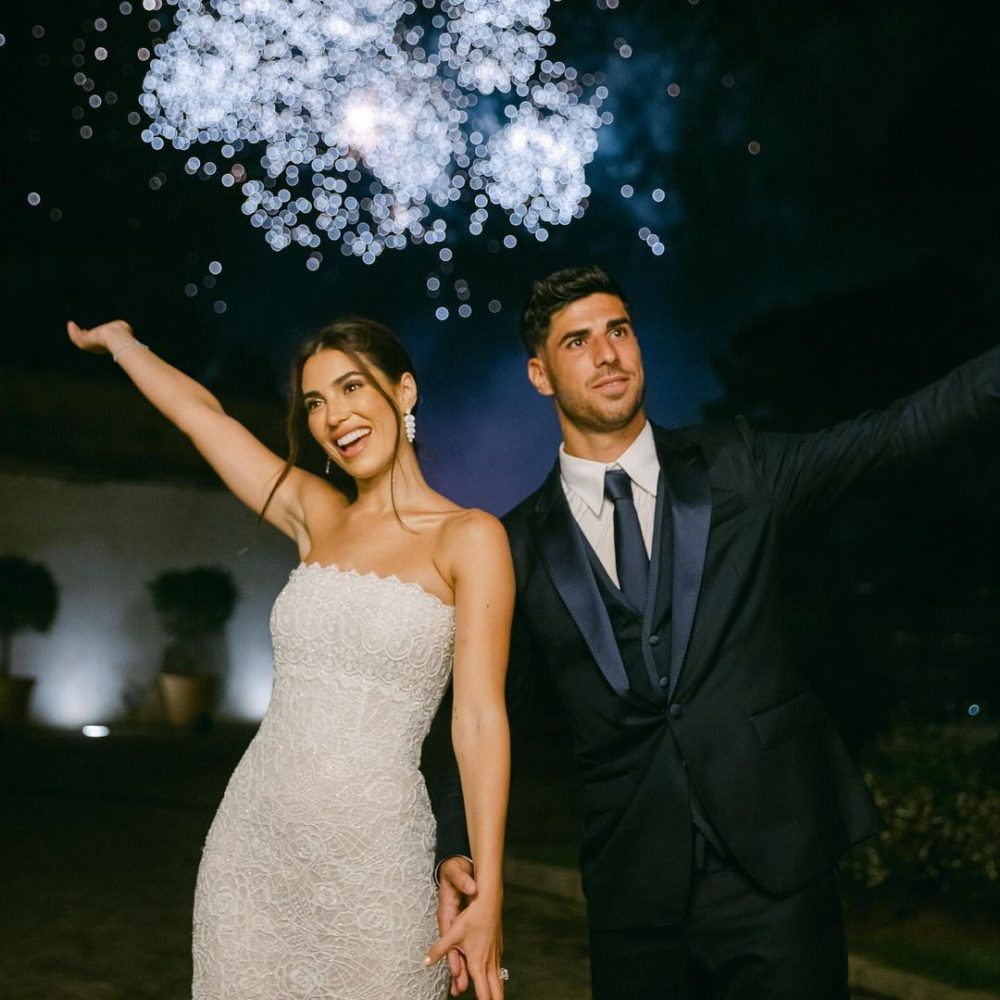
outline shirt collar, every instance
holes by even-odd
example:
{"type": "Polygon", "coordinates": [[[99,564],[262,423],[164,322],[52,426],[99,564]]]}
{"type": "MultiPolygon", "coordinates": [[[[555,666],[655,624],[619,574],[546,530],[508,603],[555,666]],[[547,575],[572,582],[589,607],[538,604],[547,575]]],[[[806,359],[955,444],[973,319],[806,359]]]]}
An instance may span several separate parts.
{"type": "Polygon", "coordinates": [[[622,468],[637,486],[656,498],[660,465],[656,451],[651,425],[647,421],[637,437],[614,462],[604,463],[569,455],[561,443],[559,450],[559,462],[561,476],[564,486],[578,495],[596,515],[600,515],[605,501],[604,492],[604,478],[606,469],[622,468]]]}

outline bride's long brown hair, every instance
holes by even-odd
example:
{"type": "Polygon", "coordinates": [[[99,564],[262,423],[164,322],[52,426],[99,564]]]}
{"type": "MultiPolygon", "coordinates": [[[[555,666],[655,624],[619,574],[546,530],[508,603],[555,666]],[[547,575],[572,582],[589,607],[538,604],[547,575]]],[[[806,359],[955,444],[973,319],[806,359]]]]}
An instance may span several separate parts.
{"type": "MultiPolygon", "coordinates": [[[[285,464],[269,493],[261,512],[262,517],[281,484],[295,466],[301,464],[303,468],[321,470],[328,456],[308,431],[308,418],[302,391],[302,373],[306,360],[325,350],[335,350],[344,353],[388,404],[396,422],[396,441],[393,453],[390,486],[394,511],[394,475],[402,438],[402,417],[395,399],[386,391],[375,376],[373,369],[379,372],[393,385],[398,384],[405,372],[413,373],[413,364],[406,350],[387,327],[376,321],[362,317],[349,316],[338,319],[300,344],[291,361],[288,406],[286,420],[287,454],[285,464]]],[[[356,494],[355,482],[335,463],[329,476],[335,486],[353,499],[356,494]]]]}

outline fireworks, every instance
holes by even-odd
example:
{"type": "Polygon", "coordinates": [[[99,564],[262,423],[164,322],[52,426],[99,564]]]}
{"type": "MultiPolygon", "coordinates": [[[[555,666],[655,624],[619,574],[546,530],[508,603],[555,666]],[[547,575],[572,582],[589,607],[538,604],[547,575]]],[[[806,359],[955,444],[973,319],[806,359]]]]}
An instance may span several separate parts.
{"type": "Polygon", "coordinates": [[[544,241],[551,225],[566,225],[584,212],[589,191],[584,174],[597,149],[603,87],[587,98],[575,68],[547,59],[547,47],[556,42],[546,16],[550,0],[421,0],[326,0],[174,0],[174,30],[155,46],[139,102],[148,119],[141,136],[157,150],[167,143],[191,153],[187,169],[242,191],[243,211],[276,251],[295,244],[315,250],[326,240],[339,242],[342,252],[371,264],[387,248],[445,241],[448,226],[464,216],[473,235],[483,232],[494,213],[504,225],[522,228],[544,241]]]}

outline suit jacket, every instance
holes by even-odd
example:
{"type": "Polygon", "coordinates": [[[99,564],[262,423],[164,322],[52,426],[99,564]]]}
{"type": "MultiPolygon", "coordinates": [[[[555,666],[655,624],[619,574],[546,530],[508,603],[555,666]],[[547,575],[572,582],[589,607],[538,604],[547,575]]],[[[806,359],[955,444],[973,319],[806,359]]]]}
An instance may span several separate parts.
{"type": "MultiPolygon", "coordinates": [[[[779,894],[793,891],[831,867],[847,846],[878,831],[882,819],[826,712],[792,660],[782,619],[776,553],[783,524],[830,503],[864,475],[920,455],[1000,412],[1000,350],[995,349],[904,400],[814,434],[755,433],[744,419],[677,430],[653,429],[672,517],[660,519],[672,535],[653,545],[651,594],[643,621],[643,642],[658,643],[662,630],[672,644],[669,686],[659,694],[633,692],[578,529],[567,506],[557,466],[542,485],[504,518],[514,558],[517,592],[511,663],[512,684],[538,668],[549,669],[572,728],[585,808],[581,864],[592,927],[672,925],[683,916],[691,877],[692,793],[737,863],[765,890],[779,894]],[[671,580],[660,574],[668,541],[673,541],[671,580]]],[[[439,856],[461,853],[461,815],[452,797],[439,815],[439,856]]]]}

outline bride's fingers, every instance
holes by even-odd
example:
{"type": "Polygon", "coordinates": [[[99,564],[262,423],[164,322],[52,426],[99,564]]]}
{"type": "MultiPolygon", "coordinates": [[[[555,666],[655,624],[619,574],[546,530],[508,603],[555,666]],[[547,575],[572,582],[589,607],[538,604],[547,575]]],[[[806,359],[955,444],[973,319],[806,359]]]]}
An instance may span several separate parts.
{"type": "Polygon", "coordinates": [[[504,984],[499,975],[497,968],[482,967],[476,970],[470,970],[477,1000],[503,1000],[504,994],[504,984]]]}
{"type": "Polygon", "coordinates": [[[467,957],[469,976],[475,987],[475,994],[478,1000],[502,1000],[505,985],[500,976],[500,965],[498,956],[487,957],[482,955],[476,963],[467,957]]]}
{"type": "Polygon", "coordinates": [[[444,935],[429,949],[425,959],[426,964],[430,966],[446,958],[451,977],[450,994],[455,997],[462,995],[470,986],[470,976],[465,955],[453,942],[454,934],[444,935]]]}
{"type": "Polygon", "coordinates": [[[77,347],[86,347],[93,339],[91,330],[82,327],[74,321],[71,320],[66,323],[68,333],[71,340],[77,347]]]}
{"type": "Polygon", "coordinates": [[[439,937],[428,950],[425,959],[427,965],[432,965],[436,964],[454,949],[461,935],[456,930],[454,924],[453,927],[439,937]]]}
{"type": "Polygon", "coordinates": [[[464,955],[457,948],[451,948],[448,953],[447,958],[452,979],[451,992],[452,996],[457,996],[466,991],[469,985],[468,971],[464,955]]]}
{"type": "Polygon", "coordinates": [[[80,349],[94,353],[106,353],[110,352],[109,343],[113,344],[120,341],[123,336],[132,337],[132,328],[125,320],[116,320],[105,323],[92,328],[84,328],[74,321],[70,320],[66,325],[67,332],[72,343],[80,349]]]}

